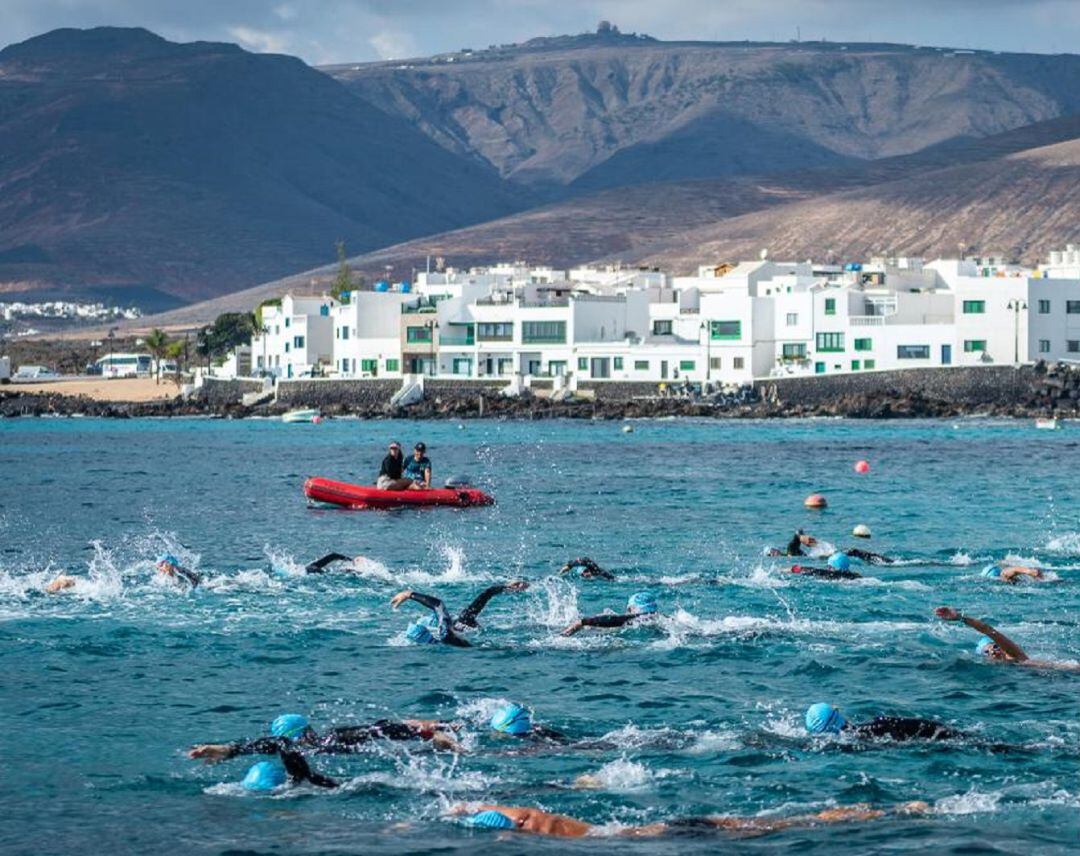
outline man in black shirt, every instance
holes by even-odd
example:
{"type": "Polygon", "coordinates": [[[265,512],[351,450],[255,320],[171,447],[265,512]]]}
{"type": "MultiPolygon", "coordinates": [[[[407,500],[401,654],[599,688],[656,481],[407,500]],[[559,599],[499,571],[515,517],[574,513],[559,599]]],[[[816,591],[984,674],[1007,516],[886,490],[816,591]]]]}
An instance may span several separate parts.
{"type": "Polygon", "coordinates": [[[377,487],[382,490],[407,490],[412,484],[412,479],[403,478],[403,471],[404,461],[400,444],[397,440],[390,443],[387,456],[383,459],[376,483],[377,487]]]}

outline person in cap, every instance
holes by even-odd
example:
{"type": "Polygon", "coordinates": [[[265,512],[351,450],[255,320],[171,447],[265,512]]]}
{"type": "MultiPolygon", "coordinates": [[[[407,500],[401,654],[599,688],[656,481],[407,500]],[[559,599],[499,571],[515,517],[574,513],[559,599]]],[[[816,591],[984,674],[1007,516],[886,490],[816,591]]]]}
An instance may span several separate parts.
{"type": "MultiPolygon", "coordinates": [[[[910,802],[888,809],[875,809],[866,804],[828,809],[816,813],[776,818],[721,816],[717,815],[680,819],[621,829],[617,834],[624,837],[653,837],[667,835],[725,832],[743,836],[758,835],[794,828],[812,827],[825,824],[875,820],[883,817],[922,814],[930,810],[929,805],[923,802],[910,802]]],[[[565,838],[580,838],[594,833],[600,827],[571,817],[524,806],[483,805],[479,806],[457,805],[450,810],[450,814],[460,818],[459,823],[468,828],[512,831],[565,838]]]]}
{"type": "Polygon", "coordinates": [[[565,744],[569,742],[568,738],[561,733],[533,722],[530,712],[522,706],[515,703],[507,703],[495,711],[490,720],[490,728],[497,733],[544,743],[565,744]]]}
{"type": "Polygon", "coordinates": [[[265,792],[272,791],[287,784],[295,785],[307,782],[318,787],[335,788],[340,785],[337,781],[311,770],[307,761],[299,752],[284,750],[280,752],[280,764],[270,761],[258,762],[250,767],[241,783],[245,790],[256,792],[265,792]]]}
{"type": "MultiPolygon", "coordinates": [[[[179,559],[171,553],[164,553],[158,557],[155,563],[156,570],[159,575],[176,582],[189,585],[193,588],[199,585],[202,580],[200,575],[183,567],[179,559]]],[[[67,574],[60,574],[43,588],[45,592],[51,594],[59,593],[74,588],[81,578],[67,574]]]]}
{"type": "Polygon", "coordinates": [[[773,548],[768,551],[768,555],[773,556],[804,556],[808,555],[806,549],[815,547],[818,543],[816,538],[806,533],[801,529],[797,529],[788,543],[784,550],[773,548]]]}
{"type": "Polygon", "coordinates": [[[927,740],[952,740],[966,737],[964,733],[930,719],[905,717],[879,716],[865,723],[852,723],[836,708],[828,703],[820,702],[810,706],[805,713],[805,727],[811,734],[849,734],[856,737],[884,739],[896,741],[927,740]]]}
{"type": "Polygon", "coordinates": [[[934,610],[937,617],[946,621],[958,621],[983,634],[976,644],[976,653],[991,660],[1010,663],[1032,667],[1054,669],[1066,671],[1080,671],[1080,663],[1031,659],[1018,644],[986,622],[967,616],[952,608],[943,606],[934,610]]]}
{"type": "Polygon", "coordinates": [[[325,754],[349,754],[359,752],[377,740],[402,741],[420,740],[430,742],[437,748],[458,752],[462,749],[450,733],[458,727],[441,721],[409,719],[400,721],[382,719],[370,724],[337,727],[321,732],[312,729],[308,718],[300,714],[284,714],[271,721],[269,735],[252,740],[221,744],[198,744],[189,751],[188,757],[214,764],[242,755],[275,754],[285,751],[304,751],[325,754]]]}
{"type": "Polygon", "coordinates": [[[413,455],[404,463],[404,476],[411,480],[411,489],[429,489],[431,486],[432,468],[430,459],[426,455],[426,446],[423,442],[419,442],[414,446],[413,455]]]}
{"type": "Polygon", "coordinates": [[[851,569],[851,563],[847,553],[838,552],[831,555],[827,562],[828,567],[823,568],[807,566],[796,564],[790,567],[791,572],[796,574],[834,580],[841,579],[860,579],[861,575],[851,569]]]}
{"type": "Polygon", "coordinates": [[[637,592],[628,599],[626,612],[621,614],[607,613],[584,617],[574,622],[562,630],[561,635],[569,637],[574,635],[586,627],[603,628],[620,628],[629,624],[658,615],[658,605],[654,596],[648,592],[637,592]]]}
{"type": "Polygon", "coordinates": [[[1044,573],[1038,569],[1022,566],[1005,566],[995,563],[986,566],[981,572],[982,577],[1006,583],[1014,584],[1025,578],[1036,580],[1044,579],[1044,573]]]}
{"type": "Polygon", "coordinates": [[[381,490],[407,490],[412,484],[412,480],[403,477],[404,460],[400,443],[395,440],[389,444],[388,453],[383,459],[376,483],[377,488],[381,490]]]}
{"type": "Polygon", "coordinates": [[[391,608],[396,609],[407,600],[412,600],[431,610],[431,615],[420,621],[411,623],[406,630],[406,639],[416,644],[444,644],[456,647],[472,647],[470,643],[459,634],[462,630],[478,628],[477,617],[493,597],[504,592],[521,592],[528,588],[528,582],[519,580],[489,587],[479,594],[468,607],[454,618],[450,616],[442,600],[433,596],[409,590],[404,590],[395,595],[391,601],[391,608]]]}

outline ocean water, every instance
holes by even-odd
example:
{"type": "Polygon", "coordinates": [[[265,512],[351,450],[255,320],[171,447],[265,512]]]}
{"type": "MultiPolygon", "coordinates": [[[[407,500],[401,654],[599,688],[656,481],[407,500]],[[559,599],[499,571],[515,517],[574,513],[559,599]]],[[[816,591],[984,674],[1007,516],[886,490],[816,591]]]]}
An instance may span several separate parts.
{"type": "Polygon", "coordinates": [[[631,434],[603,422],[329,422],[315,427],[271,421],[24,419],[0,422],[0,714],[2,755],[0,849],[28,853],[114,852],[467,853],[489,844],[509,853],[748,852],[790,847],[833,854],[891,851],[1056,853],[1074,849],[1080,829],[1080,674],[986,663],[974,656],[975,633],[934,619],[932,608],[945,603],[991,620],[1038,658],[1080,661],[1080,425],[1045,433],[1024,422],[737,422],[637,421],[631,434]],[[410,743],[377,745],[359,756],[312,756],[313,767],[348,783],[335,793],[304,786],[256,796],[237,787],[251,757],[211,767],[184,757],[190,744],[259,736],[281,712],[306,712],[318,728],[402,716],[458,719],[469,753],[457,756],[410,743]],[[309,474],[370,483],[389,438],[427,442],[438,478],[466,472],[497,497],[493,508],[374,512],[307,508],[300,487],[309,474]],[[613,834],[624,826],[702,814],[786,816],[857,803],[887,806],[909,800],[930,802],[930,814],[736,839],[720,835],[629,841],[613,834]],[[407,645],[402,631],[422,610],[414,603],[392,612],[388,600],[403,587],[436,594],[458,609],[490,582],[521,577],[531,589],[493,599],[468,650],[407,645]],[[864,568],[865,580],[839,583],[792,577],[786,561],[763,556],[801,526],[834,545],[849,546],[856,522],[872,526],[871,548],[900,558],[895,566],[864,568]],[[807,736],[801,724],[806,706],[830,700],[855,721],[883,713],[938,718],[970,734],[949,744],[880,744],[807,736]],[[446,816],[458,802],[538,806],[600,825],[596,839],[562,841],[462,829],[446,816]],[[502,699],[527,704],[538,721],[583,741],[581,746],[533,751],[487,732],[483,723],[502,699]],[[664,613],[654,626],[562,638],[558,630],[580,615],[623,607],[631,592],[654,591],[664,613]],[[1048,582],[1005,587],[978,576],[983,563],[1003,558],[1050,568],[1048,582]],[[165,548],[207,579],[191,592],[154,579],[151,562],[165,548]],[[618,573],[615,583],[554,577],[563,561],[584,553],[618,573]],[[303,564],[330,550],[364,557],[354,574],[303,575],[303,564]],[[73,591],[46,597],[41,587],[61,570],[81,577],[73,591]],[[831,499],[827,511],[806,511],[801,500],[815,490],[831,499]],[[599,787],[583,790],[569,786],[581,774],[593,774],[599,787]],[[861,457],[873,464],[869,476],[852,472],[861,457]]]}

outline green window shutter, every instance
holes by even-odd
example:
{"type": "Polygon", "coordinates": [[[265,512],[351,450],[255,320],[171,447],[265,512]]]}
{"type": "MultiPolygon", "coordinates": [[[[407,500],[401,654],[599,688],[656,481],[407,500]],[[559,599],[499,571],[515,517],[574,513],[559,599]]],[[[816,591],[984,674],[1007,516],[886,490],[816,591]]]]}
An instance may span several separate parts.
{"type": "Polygon", "coordinates": [[[827,298],[825,301],[825,315],[836,315],[836,302],[835,298],[827,298]]]}
{"type": "Polygon", "coordinates": [[[579,357],[577,362],[578,370],[581,371],[587,371],[588,367],[588,359],[584,357],[579,357]]]}

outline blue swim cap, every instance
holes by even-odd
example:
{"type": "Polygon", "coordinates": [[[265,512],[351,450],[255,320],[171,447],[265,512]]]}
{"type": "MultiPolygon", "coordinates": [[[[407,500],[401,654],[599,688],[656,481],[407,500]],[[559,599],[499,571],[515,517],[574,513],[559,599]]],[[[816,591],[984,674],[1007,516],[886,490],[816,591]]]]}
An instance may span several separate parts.
{"type": "Polygon", "coordinates": [[[513,735],[522,735],[528,733],[532,726],[530,714],[526,709],[514,703],[510,703],[499,709],[490,720],[490,727],[497,731],[513,735]]]}
{"type": "Polygon", "coordinates": [[[286,783],[287,777],[285,770],[278,764],[268,761],[263,761],[255,764],[250,768],[242,781],[242,785],[245,789],[253,791],[269,791],[286,783]]]}
{"type": "Polygon", "coordinates": [[[407,639],[415,644],[437,644],[438,640],[432,633],[430,629],[422,623],[418,622],[414,622],[409,624],[405,634],[407,639]]]}
{"type": "Polygon", "coordinates": [[[840,552],[836,552],[829,557],[828,561],[828,565],[832,568],[839,571],[849,571],[851,566],[850,558],[844,553],[840,552]]]}
{"type": "Polygon", "coordinates": [[[1002,573],[1002,568],[997,564],[992,564],[985,567],[981,572],[981,576],[991,578],[999,578],[1002,573]]]}
{"type": "Polygon", "coordinates": [[[275,718],[270,725],[271,736],[292,739],[298,739],[310,726],[308,718],[299,714],[284,714],[275,718]]]}
{"type": "Polygon", "coordinates": [[[983,635],[978,641],[976,645],[976,652],[980,655],[987,655],[991,647],[997,644],[991,637],[983,635]]]}
{"type": "Polygon", "coordinates": [[[160,564],[165,563],[179,568],[181,565],[180,561],[171,553],[164,553],[158,557],[156,564],[160,564]]]}
{"type": "Polygon", "coordinates": [[[805,726],[808,731],[815,734],[830,733],[839,733],[848,722],[841,713],[828,703],[815,703],[808,708],[805,715],[805,726]]]}
{"type": "Polygon", "coordinates": [[[630,613],[637,614],[654,614],[658,612],[658,606],[655,598],[650,592],[639,592],[634,594],[628,599],[627,608],[630,613]]]}
{"type": "Polygon", "coordinates": [[[511,818],[501,812],[493,810],[486,810],[465,818],[461,821],[463,825],[471,827],[491,829],[514,829],[516,825],[511,818]]]}

